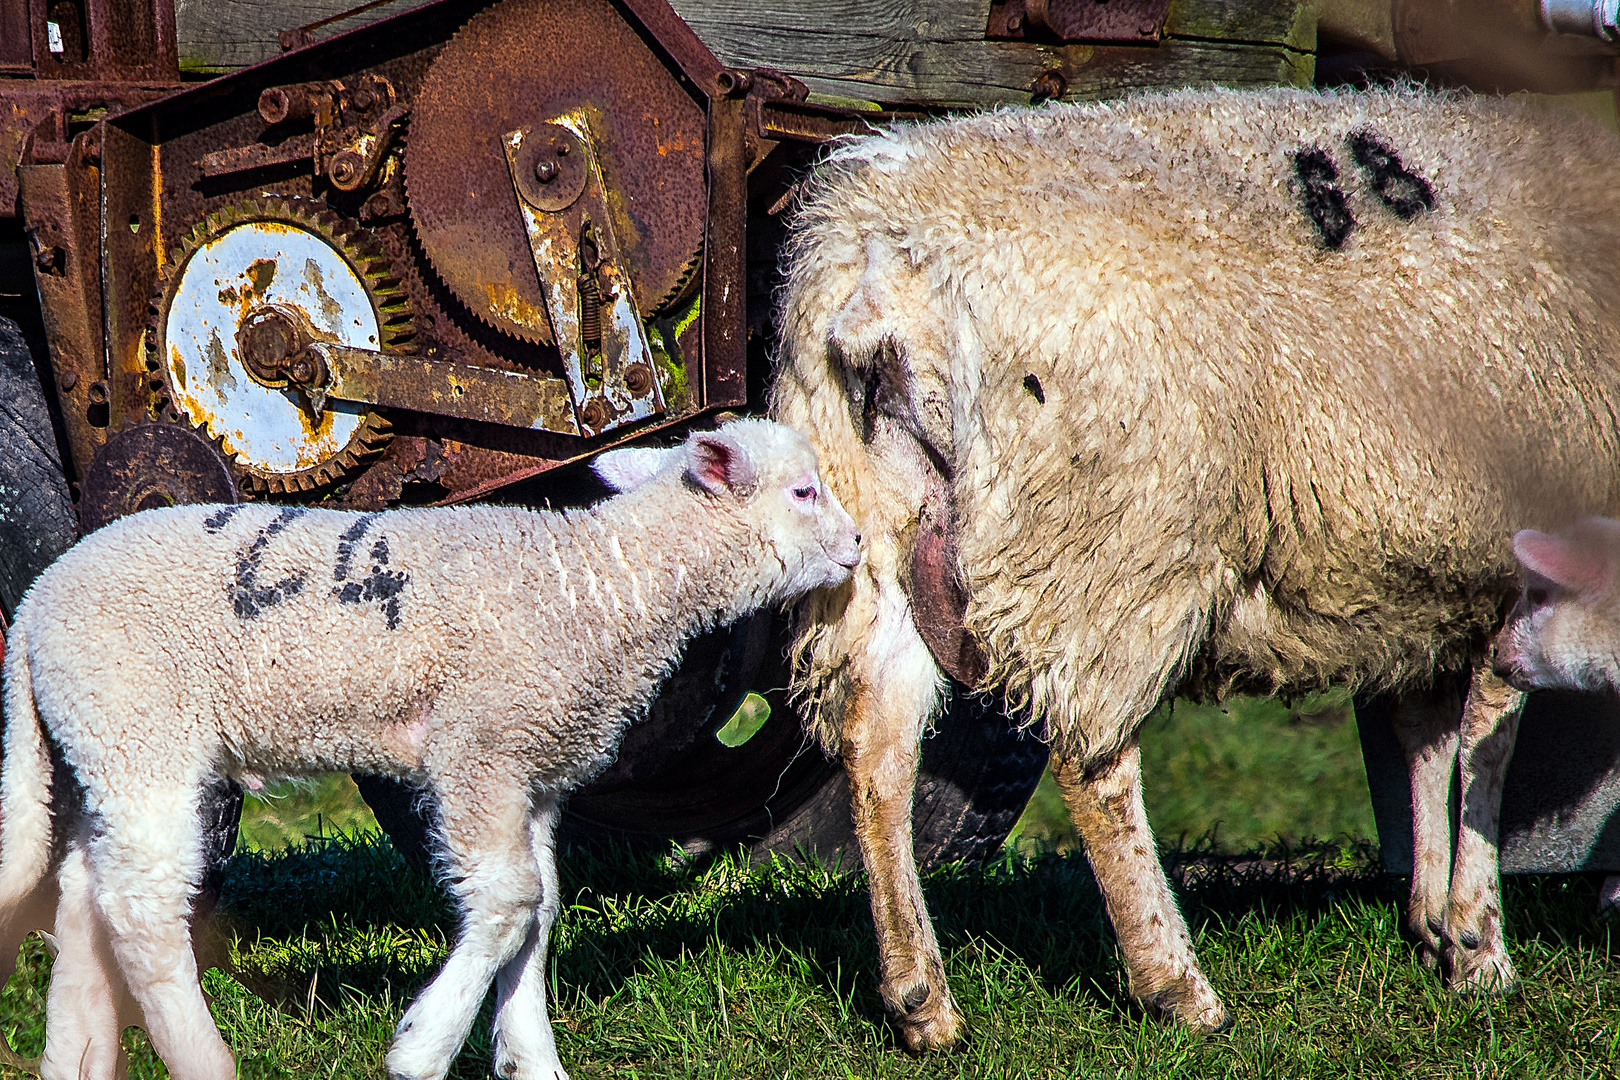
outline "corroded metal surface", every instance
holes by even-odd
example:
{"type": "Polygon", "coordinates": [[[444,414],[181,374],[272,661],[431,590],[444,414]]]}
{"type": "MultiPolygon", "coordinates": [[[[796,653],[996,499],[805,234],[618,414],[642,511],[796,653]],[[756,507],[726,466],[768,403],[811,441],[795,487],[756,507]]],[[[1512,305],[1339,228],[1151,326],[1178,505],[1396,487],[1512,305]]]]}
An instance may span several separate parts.
{"type": "Polygon", "coordinates": [[[120,517],[145,509],[200,503],[237,503],[241,499],[230,468],[215,442],[185,426],[167,423],[143,423],[116,432],[102,448],[83,475],[79,508],[81,531],[87,534],[120,517]]]}
{"type": "Polygon", "coordinates": [[[705,127],[703,107],[606,0],[561,6],[536,0],[509,0],[471,20],[441,52],[414,103],[404,169],[412,218],[426,254],[447,285],[479,318],[509,334],[534,343],[554,340],[501,140],[505,133],[548,121],[566,111],[583,108],[592,118],[603,179],[611,194],[613,225],[643,315],[650,315],[680,298],[702,246],[705,205],[705,127]]]}
{"type": "Polygon", "coordinates": [[[998,0],[991,7],[986,36],[993,39],[1036,40],[1086,42],[1156,42],[1162,37],[1170,0],[1035,0],[998,0]]]}
{"type": "Polygon", "coordinates": [[[324,390],[330,399],[403,408],[470,420],[572,435],[579,434],[566,383],[553,377],[430,360],[416,356],[390,354],[314,342],[308,351],[320,356],[330,380],[324,390]]]}
{"type": "Polygon", "coordinates": [[[374,350],[409,346],[410,325],[389,285],[386,265],[316,204],[292,199],[252,200],[208,217],[188,237],[165,275],[156,304],[148,363],[160,388],[159,409],[207,429],[254,487],[296,492],[336,480],[383,443],[387,425],[376,414],[349,406],[325,408],[316,372],[294,374],[300,352],[289,343],[283,355],[272,359],[268,329],[286,321],[288,333],[374,350]]]}

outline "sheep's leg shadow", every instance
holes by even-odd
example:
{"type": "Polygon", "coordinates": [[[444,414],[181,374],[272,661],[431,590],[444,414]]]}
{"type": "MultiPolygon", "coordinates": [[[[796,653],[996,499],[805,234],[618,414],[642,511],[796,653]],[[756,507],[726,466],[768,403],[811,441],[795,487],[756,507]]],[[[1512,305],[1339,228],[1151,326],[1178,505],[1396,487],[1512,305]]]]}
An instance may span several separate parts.
{"type": "Polygon", "coordinates": [[[855,831],[866,871],[880,963],[880,995],[907,1048],[915,1053],[956,1043],[963,1023],[946,981],[941,953],[922,893],[913,844],[912,813],[923,731],[939,701],[939,676],[931,656],[908,617],[902,625],[878,626],[865,652],[852,656],[850,683],[840,734],[840,751],[849,782],[855,831]]]}
{"type": "Polygon", "coordinates": [[[104,820],[117,824],[94,835],[89,850],[96,905],[106,927],[119,970],[141,1010],[143,1025],[174,1080],[235,1080],[236,1062],[214,1023],[201,988],[187,917],[202,873],[202,843],[198,808],[199,786],[192,777],[116,776],[102,777],[105,787],[98,800],[104,820]]]}
{"type": "Polygon", "coordinates": [[[1514,746],[1525,694],[1507,685],[1484,663],[1475,667],[1463,712],[1459,752],[1461,808],[1450,886],[1443,918],[1442,959],[1450,987],[1463,992],[1510,993],[1518,987],[1518,976],[1505,948],[1498,856],[1499,816],[1503,784],[1514,746]]]}
{"type": "Polygon", "coordinates": [[[1080,835],[1106,905],[1124,960],[1131,994],[1150,1007],[1170,1013],[1196,1031],[1218,1031],[1230,1025],[1229,1014],[1198,965],[1186,923],[1176,903],[1159,858],[1143,801],[1139,748],[1134,740],[1111,762],[1091,762],[1053,750],[1052,771],[1080,835]]]}
{"type": "MultiPolygon", "coordinates": [[[[479,769],[435,767],[430,749],[428,768],[438,802],[440,840],[447,864],[448,885],[462,915],[459,937],[442,969],[406,1010],[385,1061],[390,1077],[406,1080],[438,1080],[447,1073],[467,1035],[489,987],[498,972],[523,950],[543,897],[541,873],[531,847],[531,801],[523,765],[501,757],[481,762],[479,769]]],[[[544,1071],[522,1071],[545,1063],[525,1062],[509,1077],[548,1077],[544,1071]]]]}
{"type": "Polygon", "coordinates": [[[1434,685],[1425,692],[1409,691],[1396,700],[1391,694],[1356,702],[1362,722],[1372,722],[1375,714],[1385,713],[1401,746],[1409,774],[1413,828],[1413,863],[1407,925],[1419,941],[1420,958],[1431,970],[1439,967],[1447,897],[1452,871],[1452,836],[1450,812],[1451,785],[1459,748],[1459,717],[1464,709],[1455,679],[1449,674],[1438,676],[1434,685]]]}
{"type": "Polygon", "coordinates": [[[560,894],[556,868],[555,830],[559,812],[555,799],[537,803],[529,822],[530,849],[540,877],[541,895],[534,920],[520,950],[497,974],[497,1003],[494,1024],[495,1057],[494,1074],[503,1080],[569,1080],[559,1060],[545,999],[546,959],[549,936],[560,910],[560,894]]]}

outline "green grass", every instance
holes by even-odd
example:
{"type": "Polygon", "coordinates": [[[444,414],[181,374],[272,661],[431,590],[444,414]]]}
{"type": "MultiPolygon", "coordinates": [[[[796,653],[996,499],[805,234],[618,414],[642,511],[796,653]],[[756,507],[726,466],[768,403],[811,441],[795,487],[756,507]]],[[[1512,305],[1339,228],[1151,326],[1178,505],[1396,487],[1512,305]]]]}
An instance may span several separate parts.
{"type": "MultiPolygon", "coordinates": [[[[1038,794],[1021,825],[1021,841],[988,866],[951,866],[929,875],[924,886],[970,1035],[959,1051],[912,1059],[900,1049],[875,993],[877,964],[863,876],[785,862],[750,870],[727,855],[704,863],[629,851],[571,851],[562,861],[565,910],[554,938],[551,999],[561,1055],[574,1077],[930,1078],[1075,1077],[1616,1077],[1620,1045],[1620,953],[1596,911],[1596,880],[1582,876],[1508,879],[1505,898],[1510,950],[1526,983],[1520,994],[1498,1001],[1451,998],[1416,960],[1398,926],[1405,883],[1377,871],[1356,737],[1344,701],[1327,697],[1286,706],[1240,699],[1223,710],[1178,704],[1151,719],[1143,739],[1149,802],[1205,968],[1235,1014],[1231,1033],[1200,1038],[1142,1014],[1129,1000],[1103,906],[1083,856],[1063,851],[1068,818],[1038,794]],[[1331,845],[1294,842],[1311,833],[1342,837],[1331,845]]],[[[250,804],[225,888],[220,926],[234,934],[234,976],[210,970],[204,983],[245,1077],[383,1077],[382,1056],[403,1004],[432,974],[454,937],[454,916],[441,890],[376,836],[354,830],[370,819],[343,780],[331,779],[250,804]]],[[[0,1028],[25,1055],[40,1052],[48,958],[31,940],[22,969],[0,996],[0,1028]]],[[[487,1005],[452,1075],[487,1078],[490,1054],[487,1005]]],[[[129,1030],[134,1078],[165,1076],[138,1030],[129,1030]]]]}

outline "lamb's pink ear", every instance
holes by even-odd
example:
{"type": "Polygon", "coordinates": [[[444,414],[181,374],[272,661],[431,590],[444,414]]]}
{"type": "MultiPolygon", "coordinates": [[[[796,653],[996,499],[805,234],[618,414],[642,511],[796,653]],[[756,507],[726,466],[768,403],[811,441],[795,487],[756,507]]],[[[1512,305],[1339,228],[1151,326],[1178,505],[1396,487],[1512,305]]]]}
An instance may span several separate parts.
{"type": "Polygon", "coordinates": [[[688,462],[687,474],[697,485],[716,495],[730,494],[739,497],[745,497],[753,492],[758,480],[757,468],[746,448],[722,432],[695,433],[687,443],[688,462]]]}
{"type": "Polygon", "coordinates": [[[1607,584],[1611,574],[1611,566],[1602,551],[1590,545],[1572,542],[1564,537],[1527,529],[1514,534],[1513,550],[1524,567],[1564,588],[1576,591],[1585,591],[1599,588],[1607,584]]]}
{"type": "Polygon", "coordinates": [[[610,487],[617,492],[625,492],[640,486],[656,474],[676,451],[671,449],[647,448],[628,448],[601,453],[592,463],[592,470],[610,487]]]}

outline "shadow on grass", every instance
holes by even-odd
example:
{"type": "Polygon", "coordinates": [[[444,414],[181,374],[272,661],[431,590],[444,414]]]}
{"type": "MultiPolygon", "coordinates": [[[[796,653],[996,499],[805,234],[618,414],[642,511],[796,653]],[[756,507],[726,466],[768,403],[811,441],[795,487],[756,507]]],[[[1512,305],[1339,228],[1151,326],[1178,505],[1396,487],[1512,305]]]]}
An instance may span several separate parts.
{"type": "MultiPolygon", "coordinates": [[[[601,1004],[659,962],[678,962],[714,944],[741,953],[788,954],[806,978],[892,1038],[877,993],[878,965],[864,875],[806,862],[783,860],[769,869],[750,869],[729,853],[693,862],[643,849],[608,847],[571,851],[560,860],[565,914],[555,939],[554,977],[560,985],[601,1004]]],[[[243,945],[239,978],[259,995],[303,1008],[340,999],[344,990],[404,1001],[433,974],[455,936],[455,915],[444,891],[425,874],[410,867],[380,836],[327,839],[287,853],[237,855],[229,868],[221,907],[243,945]]],[[[1008,854],[985,865],[951,865],[927,876],[925,892],[944,951],[1003,955],[1021,962],[1050,993],[1065,989],[1107,1010],[1132,1010],[1103,901],[1082,855],[1053,853],[1030,859],[1008,854]]],[[[1370,844],[1274,846],[1239,855],[1219,853],[1207,842],[1167,850],[1164,856],[1208,970],[1238,963],[1244,924],[1271,926],[1314,920],[1335,909],[1394,917],[1404,905],[1406,881],[1380,873],[1370,844]]],[[[1546,940],[1613,958],[1610,931],[1596,913],[1596,880],[1589,876],[1508,878],[1505,897],[1512,944],[1546,940]]]]}

